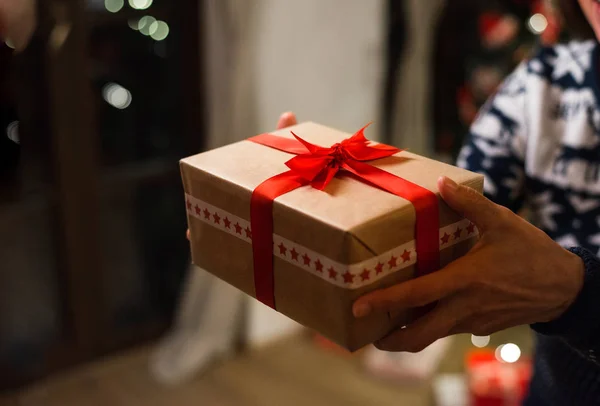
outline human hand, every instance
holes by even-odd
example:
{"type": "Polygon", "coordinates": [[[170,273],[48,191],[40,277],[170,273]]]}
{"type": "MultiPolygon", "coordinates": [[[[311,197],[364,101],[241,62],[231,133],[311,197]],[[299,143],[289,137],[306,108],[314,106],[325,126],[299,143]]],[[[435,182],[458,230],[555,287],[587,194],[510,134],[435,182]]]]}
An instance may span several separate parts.
{"type": "MultiPolygon", "coordinates": [[[[293,126],[297,124],[297,119],[294,113],[288,112],[281,114],[278,121],[276,129],[278,130],[293,126]]],[[[186,235],[189,241],[190,237],[190,232],[188,228],[186,235]]]]}
{"type": "Polygon", "coordinates": [[[447,204],[454,210],[470,220],[479,228],[480,239],[469,253],[436,272],[384,289],[363,296],[354,303],[353,310],[355,317],[364,317],[374,312],[382,313],[425,306],[438,302],[432,310],[406,327],[397,330],[375,344],[377,348],[387,351],[419,352],[440,338],[461,333],[468,333],[484,336],[513,326],[551,321],[562,315],[575,300],[583,285],[584,267],[582,259],[559,246],[543,232],[507,209],[493,203],[472,189],[459,185],[444,177],[438,181],[440,193],[447,204]]]}
{"type": "Polygon", "coordinates": [[[35,30],[36,22],[36,0],[0,0],[0,35],[2,40],[9,41],[14,46],[17,51],[23,50],[29,42],[35,30]]]}

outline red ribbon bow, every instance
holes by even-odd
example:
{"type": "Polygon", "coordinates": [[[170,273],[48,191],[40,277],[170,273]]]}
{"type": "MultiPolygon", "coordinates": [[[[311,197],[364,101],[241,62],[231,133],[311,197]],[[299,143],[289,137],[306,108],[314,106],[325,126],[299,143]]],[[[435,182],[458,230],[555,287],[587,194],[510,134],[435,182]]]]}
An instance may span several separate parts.
{"type": "Polygon", "coordinates": [[[275,176],[260,184],[253,192],[251,200],[251,221],[256,299],[275,309],[273,266],[273,228],[272,207],[274,199],[299,187],[309,185],[322,191],[340,170],[346,170],[368,183],[410,201],[414,206],[416,213],[415,233],[416,237],[417,267],[420,274],[425,274],[439,269],[439,223],[438,200],[434,193],[420,186],[364,162],[392,156],[402,150],[383,144],[371,145],[364,135],[365,126],[351,137],[328,148],[315,145],[304,140],[292,132],[295,139],[286,138],[269,134],[264,134],[248,139],[253,142],[296,155],[285,163],[291,170],[275,176]]]}
{"type": "Polygon", "coordinates": [[[397,148],[381,144],[370,146],[368,141],[364,135],[365,126],[350,138],[344,140],[328,148],[321,147],[310,143],[302,139],[292,132],[293,136],[310,152],[295,157],[288,161],[286,164],[292,171],[311,183],[314,188],[323,190],[340,169],[345,169],[351,172],[356,172],[361,170],[360,166],[356,163],[388,157],[401,151],[397,148]]]}

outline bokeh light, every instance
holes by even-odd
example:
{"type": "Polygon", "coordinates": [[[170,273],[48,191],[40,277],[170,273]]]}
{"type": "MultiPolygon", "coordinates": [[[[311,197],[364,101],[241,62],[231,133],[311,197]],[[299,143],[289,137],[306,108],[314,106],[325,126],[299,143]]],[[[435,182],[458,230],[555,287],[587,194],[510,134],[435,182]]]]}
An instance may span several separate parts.
{"type": "Polygon", "coordinates": [[[136,31],[139,29],[139,20],[137,19],[132,19],[128,20],[128,26],[132,29],[136,31]]]}
{"type": "Polygon", "coordinates": [[[517,345],[512,343],[508,343],[500,346],[496,349],[496,357],[499,361],[508,363],[512,363],[516,362],[520,359],[521,355],[521,350],[517,345]]]}
{"type": "Polygon", "coordinates": [[[165,39],[169,34],[169,27],[167,23],[163,21],[156,21],[151,24],[150,29],[150,34],[151,38],[157,41],[161,41],[165,39]]]}
{"type": "Polygon", "coordinates": [[[143,34],[147,36],[151,35],[155,32],[151,30],[156,29],[156,25],[153,24],[157,21],[154,17],[150,16],[144,16],[139,20],[138,27],[139,31],[143,34]]]}
{"type": "Polygon", "coordinates": [[[143,10],[148,8],[152,5],[153,1],[154,0],[129,0],[129,5],[133,8],[139,10],[143,10]]]}
{"type": "Polygon", "coordinates": [[[124,4],[124,0],[105,0],[104,5],[107,11],[112,12],[110,13],[115,13],[119,11],[123,8],[124,4]]]}
{"type": "Polygon", "coordinates": [[[482,348],[487,346],[490,342],[490,336],[478,336],[472,335],[471,337],[471,341],[473,345],[479,348],[482,348]]]}
{"type": "Polygon", "coordinates": [[[548,22],[546,17],[542,14],[541,13],[537,13],[530,18],[528,24],[530,31],[531,31],[536,34],[540,34],[545,31],[548,26],[548,22]]]}
{"type": "Polygon", "coordinates": [[[109,83],[103,87],[102,93],[105,101],[109,104],[118,109],[125,109],[131,104],[132,100],[132,96],[130,92],[122,86],[118,84],[114,83],[109,83]]]}
{"type": "Polygon", "coordinates": [[[7,127],[6,134],[7,132],[7,137],[12,141],[18,144],[20,143],[19,126],[19,121],[12,121],[7,127]]]}

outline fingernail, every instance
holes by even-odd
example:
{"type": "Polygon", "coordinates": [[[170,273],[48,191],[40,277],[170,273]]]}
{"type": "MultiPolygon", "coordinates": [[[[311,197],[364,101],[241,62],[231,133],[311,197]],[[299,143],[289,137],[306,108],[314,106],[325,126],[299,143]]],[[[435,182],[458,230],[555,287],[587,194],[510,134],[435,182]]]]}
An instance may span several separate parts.
{"type": "Polygon", "coordinates": [[[366,317],[366,316],[370,314],[372,309],[371,308],[370,304],[366,303],[362,303],[354,306],[353,311],[355,317],[360,318],[366,317]]]}
{"type": "Polygon", "coordinates": [[[455,182],[451,179],[447,177],[444,176],[440,178],[440,182],[442,183],[444,187],[452,191],[456,191],[458,187],[457,183],[455,182]]]}

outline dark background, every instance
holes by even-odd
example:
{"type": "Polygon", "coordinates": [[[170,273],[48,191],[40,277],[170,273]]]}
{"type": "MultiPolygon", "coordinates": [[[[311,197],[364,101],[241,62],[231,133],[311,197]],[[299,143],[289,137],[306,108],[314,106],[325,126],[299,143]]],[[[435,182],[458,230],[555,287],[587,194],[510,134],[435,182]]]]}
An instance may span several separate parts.
{"type": "MultiPolygon", "coordinates": [[[[4,43],[0,48],[0,286],[0,389],[15,387],[58,370],[156,338],[170,326],[189,259],[178,159],[201,151],[205,143],[205,93],[202,83],[203,56],[201,26],[203,1],[154,0],[147,10],[135,10],[127,5],[117,13],[106,12],[103,1],[47,0],[38,5],[40,22],[32,43],[18,56],[4,43]],[[132,28],[141,17],[150,15],[169,24],[170,34],[160,42],[132,28]],[[52,29],[66,19],[72,26],[70,35],[60,47],[52,49],[48,39],[52,29]],[[132,96],[129,105],[116,107],[106,101],[106,92],[112,88],[132,96]]],[[[436,152],[455,157],[478,107],[494,92],[501,79],[541,42],[555,40],[532,33],[527,26],[532,13],[544,12],[541,0],[449,0],[435,30],[434,65],[429,68],[434,94],[431,116],[435,127],[430,140],[436,152]],[[516,26],[509,35],[499,27],[516,26]]],[[[394,97],[398,73],[407,38],[404,0],[387,1],[387,71],[382,112],[384,134],[389,133],[395,110],[394,97]]]]}
{"type": "Polygon", "coordinates": [[[40,22],[33,40],[24,53],[16,54],[5,44],[0,49],[0,124],[4,130],[0,138],[0,387],[13,387],[45,374],[159,336],[171,321],[189,256],[185,238],[186,220],[181,205],[183,195],[177,161],[202,149],[203,139],[200,39],[199,35],[200,3],[192,1],[174,2],[155,0],[147,10],[134,10],[126,5],[120,13],[110,13],[90,2],[52,0],[38,4],[40,22]],[[146,14],[168,23],[171,32],[160,42],[129,27],[146,14]],[[110,86],[128,90],[132,100],[127,108],[117,108],[105,101],[104,95],[110,86]],[[52,49],[47,37],[55,26],[65,20],[72,24],[72,31],[60,48],[52,49]]]}

